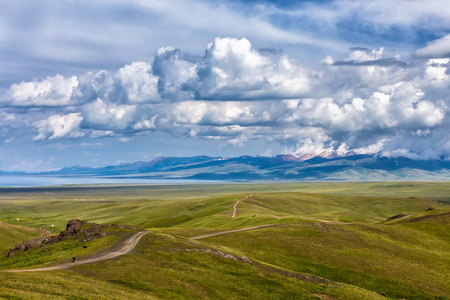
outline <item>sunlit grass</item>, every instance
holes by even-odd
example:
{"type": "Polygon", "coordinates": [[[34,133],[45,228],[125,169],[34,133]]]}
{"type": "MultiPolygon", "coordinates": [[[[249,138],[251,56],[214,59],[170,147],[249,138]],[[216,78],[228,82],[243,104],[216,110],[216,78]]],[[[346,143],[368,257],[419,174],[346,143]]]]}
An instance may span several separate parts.
{"type": "Polygon", "coordinates": [[[169,299],[270,299],[382,299],[381,292],[391,298],[422,299],[445,299],[450,297],[450,283],[446,275],[450,265],[450,210],[448,205],[434,201],[449,201],[450,183],[300,183],[268,184],[220,184],[126,187],[22,189],[0,193],[0,220],[10,224],[0,224],[0,249],[5,255],[0,260],[0,269],[12,269],[55,264],[65,262],[73,256],[88,256],[103,251],[139,228],[151,230],[139,243],[133,253],[115,259],[53,272],[13,274],[0,273],[0,298],[22,298],[45,299],[59,298],[132,299],[160,298],[169,299]],[[72,218],[103,224],[117,223],[135,226],[135,230],[118,230],[112,235],[85,244],[75,237],[44,249],[34,249],[6,260],[7,249],[22,241],[40,236],[43,228],[57,233],[65,228],[67,221],[72,218]],[[273,224],[278,226],[217,236],[195,241],[187,238],[203,234],[264,224],[273,224]],[[214,249],[251,259],[252,263],[224,258],[198,249],[214,249]],[[233,204],[249,194],[253,195],[238,204],[236,217],[232,218],[233,204]],[[404,219],[385,222],[390,217],[398,214],[411,215],[404,219]],[[325,277],[328,281],[305,280],[303,275],[325,277]]]}

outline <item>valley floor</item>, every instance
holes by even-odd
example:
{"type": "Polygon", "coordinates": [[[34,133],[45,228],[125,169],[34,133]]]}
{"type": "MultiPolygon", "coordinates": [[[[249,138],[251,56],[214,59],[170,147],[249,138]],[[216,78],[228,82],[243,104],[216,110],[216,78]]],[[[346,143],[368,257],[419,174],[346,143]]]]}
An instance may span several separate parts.
{"type": "Polygon", "coordinates": [[[316,299],[450,299],[450,281],[447,275],[450,268],[450,183],[436,183],[310,184],[281,184],[129,186],[14,189],[0,192],[0,249],[4,254],[0,259],[0,298],[65,299],[316,299]],[[57,244],[29,250],[7,258],[6,253],[10,247],[25,240],[55,233],[65,228],[67,221],[74,218],[102,224],[114,223],[131,226],[127,229],[111,227],[106,237],[90,241],[74,237],[57,244]],[[77,256],[77,264],[67,262],[73,256],[77,256]],[[28,272],[9,271],[35,269],[28,272]],[[128,248],[116,246],[126,244],[128,248]]]}

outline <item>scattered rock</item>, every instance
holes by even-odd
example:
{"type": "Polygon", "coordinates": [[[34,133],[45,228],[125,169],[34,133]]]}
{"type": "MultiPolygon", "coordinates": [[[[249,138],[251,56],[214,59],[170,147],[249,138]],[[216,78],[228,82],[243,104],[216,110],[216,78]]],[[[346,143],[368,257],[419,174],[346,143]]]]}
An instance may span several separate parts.
{"type": "Polygon", "coordinates": [[[319,230],[320,231],[326,232],[335,231],[346,231],[343,229],[338,227],[327,225],[329,224],[323,223],[309,223],[308,225],[315,227],[315,229],[319,230]]]}
{"type": "MultiPolygon", "coordinates": [[[[180,252],[184,251],[189,252],[193,251],[209,253],[228,259],[236,261],[239,261],[250,264],[258,268],[263,275],[275,273],[283,276],[291,278],[300,280],[306,282],[317,284],[324,284],[328,285],[332,283],[330,280],[316,276],[302,274],[300,273],[292,272],[275,267],[264,264],[259,263],[251,260],[246,257],[242,257],[214,249],[204,249],[193,248],[189,249],[175,249],[176,252],[180,252]]],[[[322,299],[336,299],[331,297],[330,297],[322,299]]]]}
{"type": "Polygon", "coordinates": [[[253,262],[249,259],[245,257],[237,256],[219,250],[213,249],[186,249],[184,250],[188,252],[192,251],[203,252],[212,254],[220,257],[223,258],[235,261],[242,261],[247,263],[251,263],[253,262]]]}
{"type": "Polygon", "coordinates": [[[20,244],[15,245],[15,247],[10,249],[7,255],[9,257],[22,251],[27,251],[33,248],[41,248],[52,244],[57,243],[63,240],[69,236],[78,236],[82,234],[86,236],[83,240],[85,242],[90,241],[106,236],[106,233],[102,232],[101,230],[106,227],[111,227],[111,225],[104,226],[94,223],[92,223],[88,229],[82,229],[83,224],[84,225],[88,223],[75,219],[71,219],[68,223],[65,230],[61,231],[59,235],[50,236],[46,236],[38,239],[32,239],[24,242],[20,244]]]}
{"type": "Polygon", "coordinates": [[[90,241],[106,236],[106,234],[102,232],[101,233],[102,226],[98,224],[92,223],[94,224],[91,224],[90,228],[83,231],[86,236],[87,237],[82,240],[85,242],[90,241]]]}
{"type": "Polygon", "coordinates": [[[312,296],[325,300],[331,300],[338,299],[333,297],[332,297],[325,294],[312,294],[312,296]]]}

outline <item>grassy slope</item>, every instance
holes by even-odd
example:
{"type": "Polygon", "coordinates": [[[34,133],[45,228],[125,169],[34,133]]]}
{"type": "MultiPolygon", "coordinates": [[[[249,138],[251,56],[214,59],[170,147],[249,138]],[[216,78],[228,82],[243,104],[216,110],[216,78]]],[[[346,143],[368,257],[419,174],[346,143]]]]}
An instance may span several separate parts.
{"type": "Polygon", "coordinates": [[[294,271],[322,276],[326,278],[359,286],[367,289],[385,293],[392,297],[419,298],[433,298],[442,295],[450,296],[450,283],[446,275],[450,265],[448,225],[450,225],[448,206],[420,198],[378,198],[317,195],[298,193],[256,194],[238,205],[238,218],[232,219],[223,216],[214,220],[196,219],[177,225],[185,228],[174,228],[165,232],[183,236],[191,236],[213,231],[192,231],[191,227],[202,227],[215,225],[233,227],[244,222],[250,225],[266,222],[272,215],[272,223],[299,222],[295,224],[219,236],[206,239],[213,245],[220,245],[256,260],[273,264],[294,271]],[[381,224],[389,217],[399,213],[414,216],[385,225],[381,224]],[[358,222],[354,224],[336,224],[313,222],[315,218],[333,221],[358,222]],[[439,209],[424,212],[429,206],[439,209]]]}
{"type": "Polygon", "coordinates": [[[0,296],[13,295],[18,289],[26,297],[44,298],[48,295],[70,295],[96,298],[100,295],[107,299],[137,298],[145,294],[168,299],[322,299],[380,299],[384,298],[373,292],[345,284],[308,282],[280,275],[275,268],[263,268],[239,261],[223,258],[213,254],[197,251],[201,249],[208,249],[200,242],[195,243],[163,234],[148,234],[142,239],[133,255],[127,255],[115,260],[88,265],[77,266],[69,271],[47,272],[42,275],[46,282],[51,284],[40,284],[38,288],[33,286],[39,282],[35,274],[15,274],[11,277],[0,273],[0,279],[4,288],[0,288],[0,296]],[[96,288],[92,291],[86,290],[89,283],[96,288]],[[72,286],[73,294],[63,288],[72,286]],[[111,291],[120,291],[115,296],[111,291]],[[79,284],[83,294],[78,291],[79,284]],[[323,298],[327,296],[334,298],[323,298]]]}
{"type": "Polygon", "coordinates": [[[59,230],[63,229],[69,219],[76,218],[93,222],[106,224],[111,223],[117,223],[143,227],[150,227],[157,225],[161,227],[170,226],[177,223],[178,221],[173,222],[169,218],[188,215],[192,218],[196,218],[203,215],[214,214],[229,211],[234,202],[235,202],[243,196],[238,195],[236,196],[226,196],[218,198],[202,199],[178,200],[167,201],[146,199],[134,200],[131,195],[127,201],[122,200],[98,201],[81,201],[77,200],[73,201],[61,200],[42,200],[0,201],[0,220],[5,220],[10,223],[52,229],[58,228],[59,230]],[[29,207],[24,210],[23,207],[29,207]],[[55,227],[51,226],[53,223],[55,227]]]}
{"type": "Polygon", "coordinates": [[[241,202],[238,206],[238,213],[236,218],[230,219],[230,207],[226,213],[217,215],[213,215],[208,218],[196,218],[181,225],[187,227],[239,227],[244,222],[243,226],[270,223],[303,222],[318,219],[323,219],[331,221],[346,222],[375,222],[384,220],[394,214],[402,213],[409,214],[423,211],[428,207],[439,207],[439,205],[426,199],[418,198],[411,199],[407,198],[389,198],[357,197],[300,193],[267,193],[263,194],[256,194],[241,202]]]}
{"type": "MultiPolygon", "coordinates": [[[[440,295],[450,296],[450,283],[447,275],[450,267],[449,246],[448,239],[437,238],[432,230],[410,230],[401,225],[330,225],[321,223],[297,224],[265,229],[237,233],[208,238],[207,241],[213,245],[220,245],[256,260],[270,263],[293,271],[321,276],[333,280],[351,284],[379,292],[384,292],[389,296],[395,298],[409,298],[417,297],[421,299],[430,298],[440,295]]],[[[443,224],[434,224],[444,230],[448,227],[449,223],[443,224]]]]}
{"type": "Polygon", "coordinates": [[[47,232],[40,229],[14,225],[9,224],[0,222],[0,252],[2,253],[7,251],[11,247],[26,240],[34,238],[38,238],[47,232]]]}
{"type": "Polygon", "coordinates": [[[30,273],[0,273],[0,299],[43,299],[41,300],[53,299],[135,299],[139,300],[144,299],[158,299],[146,293],[138,291],[134,289],[125,287],[119,287],[115,284],[70,272],[56,271],[58,272],[30,273]]]}
{"type": "MultiPolygon", "coordinates": [[[[113,290],[122,291],[116,298],[138,298],[143,292],[166,298],[205,297],[227,298],[243,296],[253,298],[264,298],[270,291],[278,298],[308,298],[323,294],[345,299],[370,299],[378,296],[368,291],[386,292],[391,297],[411,297],[432,298],[436,296],[449,297],[449,281],[441,275],[450,267],[448,225],[447,206],[421,198],[408,198],[412,196],[445,199],[450,183],[348,184],[339,185],[331,184],[315,184],[233,185],[228,187],[229,194],[248,190],[253,196],[239,204],[237,218],[230,218],[233,204],[245,195],[241,194],[208,198],[194,198],[201,193],[226,194],[226,186],[220,185],[215,188],[208,185],[202,192],[197,185],[185,191],[179,186],[172,187],[174,201],[170,201],[170,188],[164,187],[111,189],[77,190],[59,190],[51,194],[23,192],[0,194],[0,220],[37,227],[62,229],[68,219],[77,218],[100,223],[124,223],[153,229],[157,234],[146,236],[135,255],[127,256],[114,260],[76,268],[81,276],[69,271],[62,271],[36,276],[32,274],[14,274],[14,278],[1,274],[0,296],[13,295],[18,288],[30,298],[44,297],[43,289],[54,295],[71,293],[61,291],[61,286],[75,284],[81,278],[97,285],[90,297],[101,291],[106,295],[114,295],[113,290]],[[204,247],[217,248],[258,261],[296,272],[303,272],[354,285],[319,285],[288,278],[282,273],[217,257],[212,254],[195,251],[188,252],[175,250],[188,247],[204,247]],[[185,241],[184,237],[231,228],[274,223],[293,223],[282,226],[209,238],[195,244],[185,241]],[[348,196],[318,195],[303,193],[256,193],[269,189],[331,192],[348,196]],[[415,216],[387,224],[382,223],[389,217],[398,213],[411,214],[415,216]],[[358,226],[334,224],[319,225],[315,218],[339,222],[357,222],[358,226]],[[39,288],[33,286],[42,275],[49,280],[39,288]],[[397,198],[381,198],[385,193],[391,193],[397,198]],[[424,212],[430,205],[438,210],[424,212]],[[352,197],[347,194],[370,196],[366,197],[352,197]]],[[[0,240],[5,249],[12,245],[0,240]]],[[[60,251],[55,249],[48,258],[60,251]]],[[[86,283],[80,290],[88,289],[86,283]]],[[[29,263],[38,263],[31,258],[29,263]]]]}

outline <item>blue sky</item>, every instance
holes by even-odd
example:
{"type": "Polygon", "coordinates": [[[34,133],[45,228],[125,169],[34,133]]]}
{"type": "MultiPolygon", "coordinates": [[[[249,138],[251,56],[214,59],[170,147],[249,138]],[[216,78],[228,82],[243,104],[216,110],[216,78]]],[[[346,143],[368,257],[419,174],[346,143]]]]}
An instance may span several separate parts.
{"type": "Polygon", "coordinates": [[[0,1],[0,170],[40,171],[57,169],[69,165],[100,166],[139,160],[150,160],[157,156],[188,156],[204,154],[214,156],[302,154],[327,150],[350,151],[428,159],[450,157],[449,112],[450,108],[450,10],[447,1],[378,0],[350,1],[222,1],[178,0],[156,1],[132,0],[92,1],[82,0],[0,1]]]}

